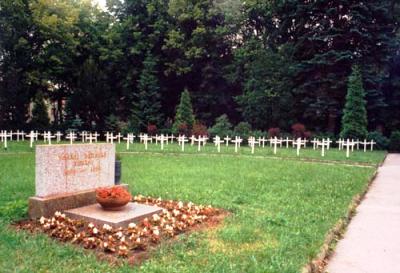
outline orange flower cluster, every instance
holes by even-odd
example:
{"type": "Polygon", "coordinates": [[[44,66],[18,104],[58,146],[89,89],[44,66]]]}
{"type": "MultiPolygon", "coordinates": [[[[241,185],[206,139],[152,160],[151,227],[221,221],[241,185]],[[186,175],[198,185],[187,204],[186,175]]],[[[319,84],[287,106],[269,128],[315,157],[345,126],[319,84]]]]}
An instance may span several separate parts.
{"type": "Polygon", "coordinates": [[[120,199],[131,198],[131,196],[130,194],[124,187],[120,186],[116,186],[114,187],[104,188],[100,188],[96,189],[96,195],[102,198],[106,199],[110,198],[115,199],[120,199]]]}
{"type": "MultiPolygon", "coordinates": [[[[154,214],[138,223],[131,223],[125,228],[116,228],[106,225],[99,227],[93,224],[70,219],[60,212],[56,212],[54,216],[50,218],[43,217],[37,222],[31,222],[21,226],[24,229],[43,232],[61,241],[82,245],[85,249],[94,249],[121,257],[133,257],[141,251],[146,251],[148,247],[157,245],[161,240],[173,237],[179,234],[194,228],[196,225],[210,221],[212,216],[217,216],[223,212],[210,206],[196,205],[190,202],[186,203],[179,201],[157,199],[140,195],[133,198],[134,202],[152,205],[156,205],[164,209],[160,214],[154,214]]],[[[101,189],[100,194],[110,196],[122,193],[120,186],[113,189],[101,189]]]]}

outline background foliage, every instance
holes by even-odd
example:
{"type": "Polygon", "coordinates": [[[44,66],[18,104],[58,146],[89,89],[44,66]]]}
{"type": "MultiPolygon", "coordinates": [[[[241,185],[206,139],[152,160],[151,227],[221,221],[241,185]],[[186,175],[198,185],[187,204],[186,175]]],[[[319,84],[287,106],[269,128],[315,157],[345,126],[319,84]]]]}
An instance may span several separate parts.
{"type": "Polygon", "coordinates": [[[379,130],[388,137],[392,131],[400,129],[400,63],[399,36],[400,4],[394,0],[366,1],[347,0],[339,1],[330,0],[298,1],[275,0],[271,1],[210,0],[109,0],[106,10],[99,9],[88,0],[0,0],[0,127],[6,129],[36,127],[31,109],[37,93],[44,95],[53,128],[69,128],[74,120],[80,120],[79,128],[102,130],[116,128],[123,130],[145,130],[150,123],[167,130],[171,129],[182,92],[186,88],[190,95],[196,120],[208,127],[213,127],[216,118],[226,114],[233,126],[245,121],[254,129],[265,131],[271,128],[280,128],[289,132],[292,124],[301,123],[314,132],[339,134],[347,90],[347,81],[353,65],[359,65],[365,91],[369,131],[379,130]]]}

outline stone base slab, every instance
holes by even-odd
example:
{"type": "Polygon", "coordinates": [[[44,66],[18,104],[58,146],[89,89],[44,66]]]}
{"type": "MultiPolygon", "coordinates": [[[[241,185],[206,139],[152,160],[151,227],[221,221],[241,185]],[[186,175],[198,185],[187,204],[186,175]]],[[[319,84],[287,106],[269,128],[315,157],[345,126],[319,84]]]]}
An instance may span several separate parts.
{"type": "Polygon", "coordinates": [[[102,227],[105,223],[113,227],[127,227],[131,223],[136,223],[145,218],[150,217],[154,214],[162,213],[162,208],[156,206],[152,206],[146,205],[130,202],[123,209],[116,211],[111,211],[105,210],[98,204],[94,204],[78,208],[68,210],[64,211],[67,217],[74,219],[87,221],[102,227]]]}
{"type": "MultiPolygon", "coordinates": [[[[35,219],[39,218],[43,216],[48,217],[52,216],[56,211],[63,211],[77,208],[97,203],[96,202],[96,196],[95,189],[68,194],[58,195],[43,197],[29,197],[28,212],[30,219],[35,219]]],[[[126,184],[120,184],[128,190],[128,185],[126,184]]]]}

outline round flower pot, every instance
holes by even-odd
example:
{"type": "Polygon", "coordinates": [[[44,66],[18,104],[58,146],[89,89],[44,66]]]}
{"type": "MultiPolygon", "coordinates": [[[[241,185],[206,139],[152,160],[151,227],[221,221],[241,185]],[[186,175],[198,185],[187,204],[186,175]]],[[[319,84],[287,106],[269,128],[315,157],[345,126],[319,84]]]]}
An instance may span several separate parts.
{"type": "Polygon", "coordinates": [[[96,190],[96,201],[101,205],[104,210],[122,210],[126,204],[130,202],[132,198],[129,192],[128,192],[122,187],[112,187],[110,188],[104,188],[96,190]]]}

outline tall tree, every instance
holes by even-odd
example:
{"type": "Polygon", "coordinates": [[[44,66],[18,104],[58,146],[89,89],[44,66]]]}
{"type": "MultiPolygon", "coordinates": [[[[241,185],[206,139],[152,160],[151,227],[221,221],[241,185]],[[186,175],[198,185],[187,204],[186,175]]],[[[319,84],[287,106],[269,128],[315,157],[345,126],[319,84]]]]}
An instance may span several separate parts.
{"type": "Polygon", "coordinates": [[[34,37],[32,37],[34,30],[33,19],[28,0],[2,0],[0,3],[0,126],[4,128],[21,128],[26,122],[28,114],[28,106],[34,95],[35,89],[38,88],[39,83],[36,76],[39,72],[34,70],[34,66],[32,60],[35,54],[34,49],[34,37]]]}
{"type": "Polygon", "coordinates": [[[43,94],[40,92],[38,92],[35,97],[33,105],[32,114],[32,118],[30,122],[31,128],[37,130],[45,130],[49,128],[50,122],[48,113],[48,109],[44,100],[43,94]]]}
{"type": "Polygon", "coordinates": [[[143,67],[139,77],[138,84],[138,91],[135,95],[134,105],[132,113],[131,124],[132,122],[133,127],[139,131],[143,131],[150,124],[156,125],[158,128],[162,123],[162,118],[160,97],[160,88],[158,83],[156,67],[157,63],[155,58],[154,58],[149,51],[143,63],[143,67]]]}
{"type": "Polygon", "coordinates": [[[359,139],[364,139],[367,135],[367,124],[368,126],[367,116],[365,94],[360,68],[357,66],[353,66],[351,75],[349,75],[345,107],[343,111],[342,122],[342,129],[340,135],[342,138],[359,139]]]}

